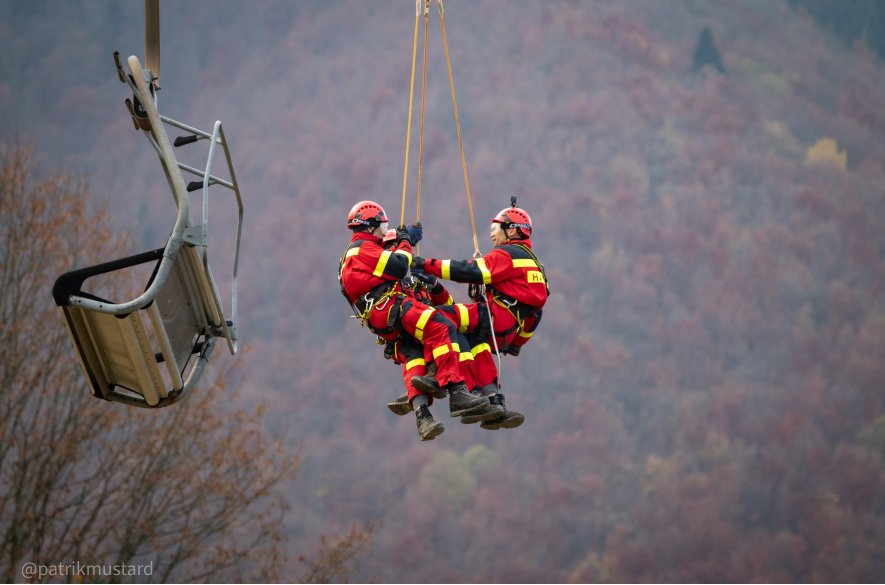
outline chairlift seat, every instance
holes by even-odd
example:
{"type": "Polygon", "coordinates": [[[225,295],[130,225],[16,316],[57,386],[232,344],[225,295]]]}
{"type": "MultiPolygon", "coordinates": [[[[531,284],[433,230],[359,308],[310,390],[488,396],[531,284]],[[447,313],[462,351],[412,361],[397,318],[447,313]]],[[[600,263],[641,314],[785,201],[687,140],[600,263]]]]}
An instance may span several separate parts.
{"type": "Polygon", "coordinates": [[[84,307],[76,299],[90,299],[109,307],[115,304],[83,289],[89,278],[103,274],[121,272],[139,265],[154,263],[154,268],[145,290],[150,290],[163,257],[164,248],[65,273],[58,278],[53,289],[53,296],[60,310],[79,362],[94,396],[138,406],[155,407],[172,404],[186,397],[198,378],[221,330],[221,309],[213,297],[205,293],[213,288],[212,275],[202,270],[198,249],[185,244],[173,260],[172,269],[153,297],[144,307],[120,315],[84,307]],[[199,355],[188,377],[184,374],[193,355],[199,355]]]}

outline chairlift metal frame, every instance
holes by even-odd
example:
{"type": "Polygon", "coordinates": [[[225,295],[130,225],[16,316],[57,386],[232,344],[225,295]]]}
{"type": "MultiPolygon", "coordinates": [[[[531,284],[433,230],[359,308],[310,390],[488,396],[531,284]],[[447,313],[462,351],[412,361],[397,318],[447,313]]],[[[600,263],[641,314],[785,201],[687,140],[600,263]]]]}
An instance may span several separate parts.
{"type": "Polygon", "coordinates": [[[127,58],[130,74],[124,71],[117,52],[114,57],[120,80],[130,88],[133,98],[125,101],[136,128],[141,130],[159,157],[177,207],[177,218],[164,248],[62,274],[57,280],[52,291],[93,396],[138,407],[154,408],[172,405],[186,398],[201,378],[218,338],[225,338],[231,355],[237,354],[237,281],[243,217],[242,198],[221,121],[216,121],[210,133],[160,115],[156,98],[159,74],[159,0],[145,0],[147,60],[158,70],[143,69],[137,56],[127,58]],[[222,299],[210,268],[208,251],[209,187],[215,184],[234,191],[238,209],[236,239],[231,272],[230,314],[226,316],[222,299]],[[142,295],[119,304],[103,299],[83,289],[86,280],[95,276],[154,262],[154,270],[142,295]],[[165,129],[168,124],[189,134],[174,141],[177,148],[205,139],[210,141],[205,169],[201,170],[178,161],[165,129]],[[194,223],[191,217],[188,193],[202,189],[202,223],[194,223]],[[229,180],[211,173],[218,146],[223,149],[229,180]],[[182,171],[199,178],[185,185],[182,171]],[[185,376],[192,355],[198,357],[185,376]]]}

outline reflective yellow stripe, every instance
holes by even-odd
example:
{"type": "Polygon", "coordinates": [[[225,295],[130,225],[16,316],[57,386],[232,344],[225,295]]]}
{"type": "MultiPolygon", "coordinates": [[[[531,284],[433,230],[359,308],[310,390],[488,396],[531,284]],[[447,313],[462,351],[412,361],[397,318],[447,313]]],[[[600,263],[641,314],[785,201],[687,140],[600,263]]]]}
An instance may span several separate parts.
{"type": "Polygon", "coordinates": [[[408,251],[401,249],[399,249],[393,252],[396,254],[400,254],[406,256],[408,259],[409,264],[411,264],[412,260],[412,256],[408,251]]]}
{"type": "Polygon", "coordinates": [[[518,333],[519,337],[525,338],[527,339],[532,337],[533,333],[534,332],[525,332],[521,330],[518,333]]]}
{"type": "Polygon", "coordinates": [[[537,268],[537,264],[533,260],[529,259],[515,259],[511,262],[513,262],[513,268],[537,268]]]}
{"type": "Polygon", "coordinates": [[[458,329],[459,332],[464,333],[469,325],[469,316],[467,307],[463,304],[456,304],[459,314],[461,323],[458,329]]]}
{"type": "Polygon", "coordinates": [[[447,259],[446,260],[442,260],[441,265],[441,277],[446,280],[450,280],[450,272],[451,260],[447,259]]]}
{"type": "Polygon", "coordinates": [[[409,361],[405,364],[405,369],[408,370],[420,366],[426,365],[426,362],[423,357],[421,358],[416,358],[409,361]]]}
{"type": "Polygon", "coordinates": [[[355,248],[348,249],[345,255],[345,259],[355,255],[359,254],[360,247],[353,247],[355,248]]]}
{"type": "Polygon", "coordinates": [[[423,330],[425,326],[433,314],[434,309],[427,309],[422,313],[417,322],[415,336],[417,340],[422,341],[424,332],[423,330]]]}
{"type": "Polygon", "coordinates": [[[453,351],[460,353],[460,347],[458,343],[451,343],[453,351]]]}
{"type": "Polygon", "coordinates": [[[492,352],[488,343],[483,343],[475,346],[471,349],[471,353],[475,356],[482,352],[487,351],[492,352]]]}
{"type": "Polygon", "coordinates": [[[469,352],[462,352],[460,353],[459,354],[459,361],[463,362],[464,361],[472,361],[474,358],[473,354],[469,352]]]}
{"type": "Polygon", "coordinates": [[[450,349],[447,345],[445,346],[439,346],[432,351],[432,354],[435,360],[436,359],[445,354],[449,353],[450,349]]]}
{"type": "Polygon", "coordinates": [[[483,280],[483,284],[491,284],[492,280],[490,271],[487,267],[483,258],[477,258],[476,263],[482,274],[483,280]]]}
{"type": "Polygon", "coordinates": [[[532,284],[537,283],[545,283],[543,275],[540,271],[536,270],[531,270],[526,273],[527,282],[532,284]]]}
{"type": "Polygon", "coordinates": [[[382,275],[388,261],[390,257],[391,253],[390,251],[384,251],[381,255],[379,259],[375,269],[373,273],[374,276],[378,277],[382,275]]]}

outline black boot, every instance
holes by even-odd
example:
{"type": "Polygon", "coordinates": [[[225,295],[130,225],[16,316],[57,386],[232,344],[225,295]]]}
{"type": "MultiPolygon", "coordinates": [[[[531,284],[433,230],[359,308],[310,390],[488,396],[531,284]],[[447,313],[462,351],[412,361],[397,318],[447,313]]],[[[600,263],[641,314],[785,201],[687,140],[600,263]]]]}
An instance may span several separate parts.
{"type": "Polygon", "coordinates": [[[388,402],[387,405],[390,411],[399,416],[407,414],[413,410],[412,406],[408,398],[408,393],[404,393],[392,401],[388,402]]]}
{"type": "Polygon", "coordinates": [[[480,427],[489,430],[496,430],[502,428],[514,428],[519,426],[524,423],[525,418],[523,414],[506,408],[504,401],[504,394],[498,393],[488,398],[491,404],[498,404],[504,409],[502,415],[498,418],[482,422],[480,427]]]}
{"type": "MultiPolygon", "coordinates": [[[[497,419],[501,417],[504,413],[504,407],[499,404],[494,404],[490,403],[483,407],[472,410],[461,417],[462,424],[472,424],[497,419]]],[[[473,390],[470,395],[477,396],[483,396],[483,394],[477,390],[473,390]]]]}
{"type": "Polygon", "coordinates": [[[440,387],[436,379],[436,367],[435,363],[431,363],[427,368],[426,374],[418,376],[414,376],[411,381],[414,387],[421,392],[439,399],[443,399],[447,397],[446,390],[440,387]]]}
{"type": "Polygon", "coordinates": [[[444,432],[444,428],[443,424],[434,420],[427,405],[421,405],[416,411],[416,419],[418,432],[422,441],[426,441],[431,440],[444,432]]]}
{"type": "Polygon", "coordinates": [[[463,382],[449,384],[447,388],[449,396],[450,412],[452,417],[462,416],[462,415],[484,407],[489,404],[489,399],[483,396],[479,396],[471,394],[463,382]]]}

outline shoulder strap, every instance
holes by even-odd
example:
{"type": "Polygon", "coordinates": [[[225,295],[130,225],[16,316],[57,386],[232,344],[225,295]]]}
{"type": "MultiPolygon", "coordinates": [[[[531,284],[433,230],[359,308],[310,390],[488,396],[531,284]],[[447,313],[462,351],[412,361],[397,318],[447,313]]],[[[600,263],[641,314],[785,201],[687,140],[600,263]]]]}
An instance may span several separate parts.
{"type": "MultiPolygon", "coordinates": [[[[523,251],[533,260],[540,270],[544,278],[548,293],[549,295],[549,282],[543,264],[538,259],[531,249],[523,244],[515,243],[516,242],[502,246],[502,248],[506,248],[509,246],[513,246],[518,248],[523,251]]],[[[513,255],[511,251],[507,249],[507,251],[512,257],[513,255]]]]}

